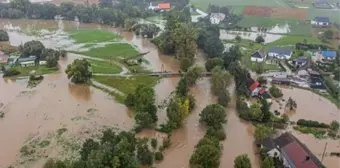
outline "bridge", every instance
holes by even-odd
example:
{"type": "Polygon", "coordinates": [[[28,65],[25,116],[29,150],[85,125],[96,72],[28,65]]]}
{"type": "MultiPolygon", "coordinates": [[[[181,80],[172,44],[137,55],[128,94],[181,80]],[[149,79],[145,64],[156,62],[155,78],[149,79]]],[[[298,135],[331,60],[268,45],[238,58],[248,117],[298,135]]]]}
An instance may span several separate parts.
{"type": "MultiPolygon", "coordinates": [[[[147,75],[151,76],[166,77],[179,77],[184,75],[184,73],[182,72],[170,72],[164,71],[166,72],[152,72],[147,75]]],[[[210,72],[204,72],[203,71],[202,76],[210,76],[213,74],[210,72]]]]}

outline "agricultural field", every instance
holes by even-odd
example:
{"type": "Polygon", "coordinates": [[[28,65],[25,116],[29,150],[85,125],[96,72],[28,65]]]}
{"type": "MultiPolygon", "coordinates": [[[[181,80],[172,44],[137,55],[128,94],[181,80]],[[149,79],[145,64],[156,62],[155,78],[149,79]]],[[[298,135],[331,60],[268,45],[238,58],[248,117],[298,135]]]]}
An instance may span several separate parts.
{"type": "Polygon", "coordinates": [[[263,17],[280,18],[291,19],[302,20],[306,20],[308,17],[308,11],[307,9],[291,8],[282,8],[268,7],[250,6],[246,6],[243,11],[243,15],[250,16],[258,16],[263,17]]]}
{"type": "Polygon", "coordinates": [[[97,42],[101,42],[112,41],[118,38],[119,36],[110,31],[99,30],[95,29],[85,29],[81,30],[74,30],[67,32],[70,34],[70,38],[74,39],[76,43],[80,43],[97,42]]]}
{"type": "Polygon", "coordinates": [[[190,3],[194,5],[198,8],[204,11],[208,10],[207,9],[209,4],[212,4],[222,6],[247,6],[245,5],[254,6],[260,6],[279,7],[288,7],[283,0],[242,0],[209,0],[211,1],[203,0],[190,0],[190,3]]]}
{"type": "Polygon", "coordinates": [[[112,62],[106,61],[101,61],[91,60],[87,60],[90,62],[93,74],[94,73],[111,74],[120,73],[122,70],[122,68],[116,64],[112,62]]]}

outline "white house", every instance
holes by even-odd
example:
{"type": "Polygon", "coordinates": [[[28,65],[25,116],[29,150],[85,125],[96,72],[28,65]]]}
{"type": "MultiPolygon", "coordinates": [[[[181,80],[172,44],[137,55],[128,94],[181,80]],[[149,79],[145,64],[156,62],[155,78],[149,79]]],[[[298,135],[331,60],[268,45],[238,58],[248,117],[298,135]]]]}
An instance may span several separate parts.
{"type": "Polygon", "coordinates": [[[221,13],[211,13],[210,16],[210,20],[211,24],[218,24],[222,21],[224,20],[225,16],[225,14],[221,13]]]}
{"type": "Polygon", "coordinates": [[[329,18],[327,17],[315,17],[314,20],[311,21],[311,24],[315,26],[329,26],[330,22],[329,18]]]}
{"type": "Polygon", "coordinates": [[[153,4],[151,1],[148,8],[150,10],[155,10],[159,9],[158,4],[153,4]]]}
{"type": "Polygon", "coordinates": [[[256,62],[263,62],[265,60],[266,56],[266,54],[262,51],[259,50],[255,52],[251,55],[251,61],[256,62]]]}
{"type": "Polygon", "coordinates": [[[291,49],[287,48],[274,47],[270,47],[268,50],[268,55],[267,53],[268,57],[270,57],[280,59],[290,59],[292,57],[292,53],[293,53],[291,49]]]}

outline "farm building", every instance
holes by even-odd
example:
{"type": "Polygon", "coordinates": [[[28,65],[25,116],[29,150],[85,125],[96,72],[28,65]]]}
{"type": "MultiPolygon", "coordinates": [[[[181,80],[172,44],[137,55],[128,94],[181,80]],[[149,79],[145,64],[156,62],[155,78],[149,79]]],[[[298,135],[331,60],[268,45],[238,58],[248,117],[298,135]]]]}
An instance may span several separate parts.
{"type": "Polygon", "coordinates": [[[167,10],[171,8],[171,4],[169,3],[162,3],[156,4],[158,3],[151,2],[149,5],[148,9],[153,10],[167,10]]]}
{"type": "Polygon", "coordinates": [[[273,57],[279,59],[290,59],[292,55],[292,50],[288,48],[274,47],[269,47],[268,52],[268,57],[273,57]]]}
{"type": "Polygon", "coordinates": [[[258,62],[263,62],[265,60],[266,56],[266,54],[262,51],[259,50],[255,52],[251,55],[251,61],[258,62]]]}
{"type": "Polygon", "coordinates": [[[311,24],[315,26],[329,26],[330,24],[330,19],[327,17],[315,17],[314,20],[311,21],[311,24]]]}
{"type": "Polygon", "coordinates": [[[210,20],[211,24],[218,24],[222,21],[224,20],[225,16],[225,14],[221,13],[211,13],[210,16],[210,20]]]}
{"type": "Polygon", "coordinates": [[[334,51],[322,51],[321,54],[324,59],[326,59],[331,60],[336,58],[336,52],[334,51]]]}
{"type": "Polygon", "coordinates": [[[265,138],[262,143],[261,146],[270,157],[278,157],[282,162],[284,166],[284,167],[297,168],[319,168],[323,167],[323,166],[319,159],[301,142],[291,134],[287,132],[276,138],[265,138]]]}
{"type": "Polygon", "coordinates": [[[31,56],[29,57],[23,58],[19,58],[17,61],[18,64],[22,67],[26,67],[35,66],[36,64],[37,57],[35,56],[31,56]]]}

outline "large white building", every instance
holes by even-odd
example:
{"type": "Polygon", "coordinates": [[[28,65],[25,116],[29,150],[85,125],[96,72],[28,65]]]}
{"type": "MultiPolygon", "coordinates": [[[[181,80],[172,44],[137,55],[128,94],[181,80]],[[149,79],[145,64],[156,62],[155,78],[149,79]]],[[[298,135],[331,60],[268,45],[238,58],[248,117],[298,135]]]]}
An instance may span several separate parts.
{"type": "Polygon", "coordinates": [[[270,47],[268,50],[268,55],[266,56],[279,59],[283,60],[284,59],[290,59],[292,57],[292,53],[293,53],[291,49],[287,48],[274,47],[270,47]]]}

